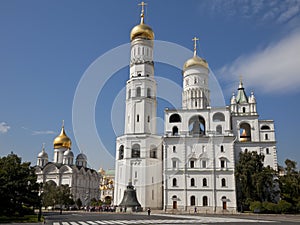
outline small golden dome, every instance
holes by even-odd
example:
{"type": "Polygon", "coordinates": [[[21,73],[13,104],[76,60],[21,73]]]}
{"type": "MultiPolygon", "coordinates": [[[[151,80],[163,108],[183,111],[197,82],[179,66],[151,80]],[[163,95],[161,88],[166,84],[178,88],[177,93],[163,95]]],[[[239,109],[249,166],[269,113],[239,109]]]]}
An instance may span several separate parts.
{"type": "Polygon", "coordinates": [[[141,20],[140,24],[135,26],[131,31],[130,35],[130,39],[131,41],[135,39],[136,38],[142,38],[150,40],[153,40],[154,38],[154,33],[151,27],[145,24],[144,23],[144,6],[147,5],[146,3],[142,2],[139,4],[142,8],[141,13],[140,18],[141,16],[141,20]]]}
{"type": "Polygon", "coordinates": [[[131,41],[135,39],[136,38],[142,38],[150,40],[153,40],[154,38],[154,33],[151,27],[145,24],[141,23],[141,24],[135,26],[131,31],[130,35],[130,39],[131,41]]]}
{"type": "Polygon", "coordinates": [[[64,126],[62,126],[61,133],[55,138],[53,142],[54,148],[54,149],[63,148],[71,149],[71,140],[66,134],[64,128],[64,126]]]}
{"type": "Polygon", "coordinates": [[[183,71],[184,71],[190,67],[195,66],[200,66],[205,68],[208,69],[208,64],[206,60],[202,58],[197,56],[197,42],[199,39],[195,37],[192,39],[194,42],[194,54],[192,58],[188,59],[185,63],[183,67],[183,71]]]}
{"type": "Polygon", "coordinates": [[[207,70],[208,68],[208,64],[206,60],[201,58],[197,56],[193,56],[192,58],[188,59],[185,63],[183,67],[183,70],[185,70],[190,67],[195,66],[201,66],[206,68],[207,70]]]}

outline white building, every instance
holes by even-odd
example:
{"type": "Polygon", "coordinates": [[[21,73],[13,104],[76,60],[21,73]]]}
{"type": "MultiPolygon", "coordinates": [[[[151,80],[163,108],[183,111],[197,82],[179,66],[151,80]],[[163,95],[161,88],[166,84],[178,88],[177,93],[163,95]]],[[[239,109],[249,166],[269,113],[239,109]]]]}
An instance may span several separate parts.
{"type": "Polygon", "coordinates": [[[154,78],[153,45],[154,34],[152,30],[148,25],[144,24],[144,10],[142,10],[140,24],[133,28],[130,35],[131,45],[130,72],[126,87],[126,104],[125,117],[124,134],[116,139],[116,162],[115,177],[114,204],[117,205],[121,203],[128,182],[131,181],[136,189],[138,199],[142,207],[161,208],[162,204],[162,137],[156,134],[156,112],[157,108],[156,93],[156,82],[154,78]]]}
{"type": "Polygon", "coordinates": [[[210,76],[208,63],[197,55],[195,37],[194,55],[184,63],[183,71],[182,109],[165,109],[165,128],[163,137],[156,135],[156,83],[154,78],[153,55],[153,44],[154,34],[151,28],[144,24],[144,14],[142,8],[141,23],[133,28],[131,32],[131,45],[130,78],[127,82],[126,93],[125,132],[123,136],[117,138],[116,145],[116,168],[114,204],[118,205],[121,201],[128,181],[132,181],[137,191],[137,197],[143,208],[162,208],[166,210],[195,210],[203,212],[235,212],[237,208],[235,173],[235,165],[241,151],[254,151],[265,154],[264,164],[277,169],[277,159],[274,120],[259,120],[256,107],[256,100],[253,93],[247,98],[242,82],[239,84],[237,96],[233,95],[229,106],[223,107],[211,107],[210,100],[210,93],[208,81],[210,76]]]}
{"type": "Polygon", "coordinates": [[[54,158],[53,162],[48,162],[48,156],[43,146],[42,152],[39,153],[37,159],[36,173],[37,177],[37,182],[42,183],[51,182],[55,182],[56,185],[67,185],[71,188],[71,192],[75,201],[79,198],[84,205],[88,205],[92,198],[99,199],[99,185],[100,177],[98,173],[94,170],[87,167],[87,158],[85,154],[81,153],[77,155],[74,165],[74,155],[71,149],[71,141],[69,137],[65,134],[64,126],[62,126],[61,133],[55,138],[53,143],[54,147],[54,158]]]}

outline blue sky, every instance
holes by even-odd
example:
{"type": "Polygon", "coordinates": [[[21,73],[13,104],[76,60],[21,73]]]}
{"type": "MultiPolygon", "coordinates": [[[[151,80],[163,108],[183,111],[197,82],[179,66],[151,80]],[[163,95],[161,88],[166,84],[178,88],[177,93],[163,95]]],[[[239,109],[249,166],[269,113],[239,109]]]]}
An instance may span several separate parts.
{"type": "MultiPolygon", "coordinates": [[[[29,0],[25,1],[4,0],[0,2],[0,118],[0,156],[6,155],[12,151],[34,164],[44,142],[51,161],[53,154],[53,140],[60,131],[62,120],[65,120],[66,131],[73,142],[72,149],[76,155],[82,150],[88,157],[90,165],[96,169],[100,167],[113,168],[113,160],[115,149],[115,137],[122,134],[124,104],[122,96],[128,75],[128,66],[111,75],[101,90],[95,106],[95,123],[98,134],[103,146],[93,145],[96,140],[86,140],[91,145],[81,146],[77,144],[74,135],[72,116],[74,97],[80,81],[92,63],[104,54],[121,45],[128,43],[130,31],[139,21],[140,8],[137,1],[82,1],[77,0],[51,1],[29,0]],[[108,151],[113,155],[109,160],[102,156],[108,151]]],[[[257,99],[260,119],[275,119],[278,159],[281,166],[287,157],[300,163],[298,140],[300,101],[300,1],[284,0],[263,1],[239,0],[173,1],[169,0],[161,1],[148,0],[146,10],[145,22],[153,28],[156,40],[168,41],[192,50],[193,44],[191,39],[195,36],[199,37],[199,55],[207,60],[222,89],[227,105],[232,92],[236,90],[240,75],[243,75],[244,84],[248,96],[253,89],[257,99]]],[[[155,63],[155,75],[181,86],[182,79],[180,69],[161,63],[155,63]]],[[[163,117],[163,109],[171,104],[166,99],[158,99],[158,116],[163,117]]],[[[178,97],[176,107],[180,107],[180,87],[173,94],[178,97]]],[[[162,134],[162,121],[158,126],[162,134]]],[[[158,89],[163,84],[158,82],[158,89]]]]}

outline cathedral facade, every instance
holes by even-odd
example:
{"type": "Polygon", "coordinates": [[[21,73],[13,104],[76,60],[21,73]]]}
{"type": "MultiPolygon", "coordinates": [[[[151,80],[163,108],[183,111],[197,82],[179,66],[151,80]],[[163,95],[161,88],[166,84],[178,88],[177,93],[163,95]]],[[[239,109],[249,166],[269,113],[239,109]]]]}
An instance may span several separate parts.
{"type": "Polygon", "coordinates": [[[131,181],[136,190],[138,200],[144,209],[149,207],[158,209],[171,210],[177,210],[205,212],[237,212],[237,193],[235,179],[235,165],[239,157],[239,152],[254,151],[264,154],[265,158],[264,164],[277,170],[277,159],[274,120],[260,120],[257,112],[256,101],[253,91],[248,97],[241,80],[236,94],[231,97],[230,106],[218,107],[212,107],[210,102],[209,75],[210,77],[208,62],[197,55],[196,37],[194,47],[194,55],[183,64],[182,104],[180,109],[165,109],[164,136],[159,136],[156,132],[156,83],[154,77],[153,48],[154,32],[148,25],[144,24],[144,11],[142,7],[141,23],[133,28],[131,32],[131,50],[129,79],[126,85],[126,102],[124,135],[116,138],[116,158],[114,204],[118,205],[122,201],[127,184],[131,181]]]}
{"type": "Polygon", "coordinates": [[[37,180],[38,183],[54,182],[57,186],[62,185],[67,185],[71,188],[71,192],[73,196],[74,201],[80,199],[84,206],[89,205],[91,198],[99,199],[99,187],[100,177],[98,173],[94,170],[87,167],[87,158],[85,154],[81,153],[77,155],[74,165],[74,154],[71,149],[71,142],[70,138],[66,135],[65,130],[63,125],[60,134],[53,140],[54,150],[54,159],[51,163],[48,159],[48,155],[43,147],[42,151],[38,154],[36,170],[37,180]]]}

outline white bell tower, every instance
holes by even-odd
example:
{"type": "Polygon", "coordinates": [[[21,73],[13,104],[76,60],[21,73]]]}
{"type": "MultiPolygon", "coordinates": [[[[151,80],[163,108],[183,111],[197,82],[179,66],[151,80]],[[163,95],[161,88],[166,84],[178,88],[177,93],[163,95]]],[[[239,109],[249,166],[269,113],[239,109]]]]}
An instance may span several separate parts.
{"type": "Polygon", "coordinates": [[[116,161],[114,199],[114,205],[119,205],[123,199],[124,193],[129,182],[131,182],[136,190],[138,200],[144,209],[149,207],[158,209],[162,209],[162,137],[156,134],[156,112],[157,108],[156,91],[156,82],[154,78],[153,47],[154,33],[151,27],[144,23],[144,6],[147,5],[143,2],[139,5],[142,7],[140,24],[134,27],[131,31],[130,37],[131,43],[131,49],[129,79],[126,85],[126,103],[125,116],[124,135],[117,137],[116,144],[116,161]]]}

